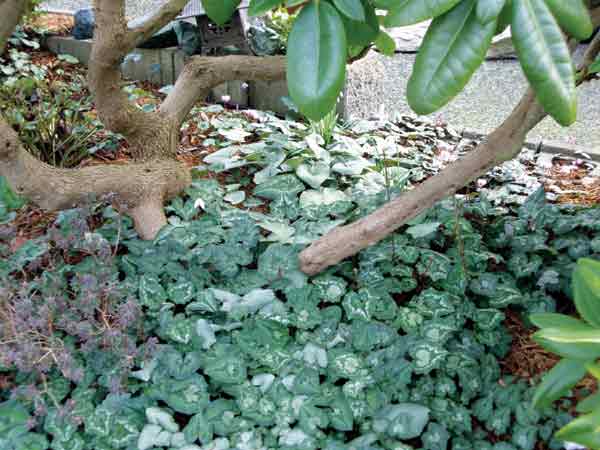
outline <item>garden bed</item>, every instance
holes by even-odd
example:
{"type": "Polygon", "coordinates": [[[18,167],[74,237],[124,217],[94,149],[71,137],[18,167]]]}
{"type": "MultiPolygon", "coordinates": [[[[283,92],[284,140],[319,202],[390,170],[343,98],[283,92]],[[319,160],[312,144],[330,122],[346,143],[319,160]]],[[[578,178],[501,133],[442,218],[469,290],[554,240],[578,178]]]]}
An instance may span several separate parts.
{"type": "MultiPolygon", "coordinates": [[[[501,166],[381,242],[312,279],[299,272],[296,255],[306,245],[337,225],[353,221],[440,171],[474,146],[449,127],[405,117],[396,121],[357,121],[330,129],[318,129],[258,111],[230,111],[218,105],[197,106],[185,125],[179,158],[195,168],[193,186],[168,205],[169,222],[153,243],[139,240],[128,219],[118,214],[108,198],[83,208],[48,215],[20,203],[3,185],[0,191],[0,291],[0,444],[10,449],[131,449],[166,448],[190,450],[328,449],[527,450],[564,447],[551,434],[571,419],[573,402],[565,400],[542,412],[531,410],[530,401],[541,372],[557,361],[531,342],[528,313],[544,311],[573,312],[569,287],[572,267],[578,258],[600,254],[600,216],[596,167],[593,163],[524,152],[519,159],[501,166]]],[[[129,158],[124,141],[99,129],[76,164],[116,164],[129,158]]],[[[29,59],[45,61],[45,77],[57,83],[76,68],[68,62],[33,55],[29,59]]],[[[142,109],[153,109],[160,92],[152,85],[126,87],[142,109]]],[[[87,127],[95,127],[93,105],[86,100],[87,127]]],[[[88,98],[77,87],[75,76],[69,99],[88,98]]]]}

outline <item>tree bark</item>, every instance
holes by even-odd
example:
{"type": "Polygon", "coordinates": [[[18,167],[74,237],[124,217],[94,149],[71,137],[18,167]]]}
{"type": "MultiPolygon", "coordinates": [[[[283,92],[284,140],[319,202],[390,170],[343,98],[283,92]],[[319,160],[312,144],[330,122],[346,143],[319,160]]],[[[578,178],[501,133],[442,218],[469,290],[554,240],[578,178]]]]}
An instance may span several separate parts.
{"type": "Polygon", "coordinates": [[[354,223],[334,229],[313,243],[299,255],[301,270],[307,274],[314,275],[369,246],[373,245],[440,200],[448,196],[494,167],[515,157],[521,150],[527,133],[547,115],[541,106],[535,99],[535,94],[529,89],[511,115],[472,152],[415,188],[403,194],[371,214],[354,223]]]}
{"type": "Polygon", "coordinates": [[[285,79],[286,71],[285,57],[273,56],[262,57],[233,55],[222,57],[206,57],[196,56],[191,58],[185,66],[173,89],[161,106],[160,112],[166,115],[176,122],[183,120],[197,101],[208,96],[211,89],[225,82],[236,80],[253,81],[257,80],[270,81],[285,79]]]}
{"type": "Polygon", "coordinates": [[[146,41],[167,24],[176,18],[188,2],[190,0],[170,0],[161,6],[151,15],[143,20],[139,21],[129,22],[129,40],[134,48],[146,41]]]}
{"type": "Polygon", "coordinates": [[[26,6],[26,2],[22,0],[0,0],[0,17],[2,18],[0,21],[0,54],[3,53],[7,41],[10,37],[25,11],[26,6]]]}
{"type": "MultiPolygon", "coordinates": [[[[122,89],[122,78],[120,68],[123,59],[135,46],[135,36],[143,32],[136,33],[129,30],[125,16],[124,0],[95,0],[96,27],[88,76],[88,83],[94,97],[99,117],[107,129],[123,135],[128,141],[133,158],[140,162],[158,159],[173,159],[176,152],[176,141],[173,137],[180,125],[169,120],[162,114],[145,112],[130,102],[126,94],[122,89]]],[[[169,17],[161,16],[164,21],[169,17]]]]}
{"type": "Polygon", "coordinates": [[[142,238],[152,239],[157,231],[166,223],[162,206],[165,201],[175,196],[188,186],[191,181],[189,171],[177,161],[161,161],[120,165],[107,165],[87,167],[78,169],[59,169],[39,161],[23,148],[16,134],[9,125],[0,119],[0,175],[4,176],[15,191],[46,210],[59,210],[72,208],[79,205],[108,198],[122,211],[130,215],[134,220],[136,228],[142,238]]]}
{"type": "MultiPolygon", "coordinates": [[[[167,222],[163,207],[164,202],[177,195],[191,183],[190,171],[176,159],[177,146],[181,124],[195,103],[209,92],[212,88],[228,80],[282,79],[285,75],[285,63],[283,57],[265,58],[238,56],[219,58],[191,58],[176,86],[157,113],[146,113],[131,103],[123,90],[120,66],[123,59],[138,44],[173,19],[186,4],[188,0],[171,0],[160,8],[153,15],[129,28],[125,16],[124,0],[95,0],[96,26],[88,78],[90,88],[94,96],[99,118],[108,130],[121,134],[127,139],[134,162],[126,165],[106,165],[74,169],[59,169],[39,161],[23,148],[15,131],[0,117],[0,176],[4,176],[15,191],[47,210],[60,210],[107,197],[134,220],[136,230],[143,239],[152,239],[167,222]]],[[[0,54],[25,9],[25,2],[20,0],[0,0],[0,54]]]]}

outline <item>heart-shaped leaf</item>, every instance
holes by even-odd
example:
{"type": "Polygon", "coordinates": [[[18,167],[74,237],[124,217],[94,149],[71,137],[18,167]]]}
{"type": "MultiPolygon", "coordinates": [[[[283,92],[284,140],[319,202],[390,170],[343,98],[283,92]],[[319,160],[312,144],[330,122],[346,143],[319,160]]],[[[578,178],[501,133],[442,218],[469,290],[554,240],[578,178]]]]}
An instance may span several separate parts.
{"type": "Polygon", "coordinates": [[[513,41],[523,70],[535,92],[538,100],[547,112],[561,125],[568,126],[576,120],[577,100],[575,86],[575,73],[569,50],[563,36],[562,32],[544,0],[513,0],[512,17],[512,27],[513,41]]]}
{"type": "Polygon", "coordinates": [[[407,100],[412,109],[419,114],[428,114],[437,110],[446,104],[461,91],[484,60],[494,34],[496,26],[494,21],[484,25],[477,19],[476,10],[476,2],[472,0],[465,0],[451,11],[433,21],[427,32],[415,62],[407,90],[407,100]]]}
{"type": "Polygon", "coordinates": [[[294,24],[288,40],[288,53],[287,77],[290,96],[301,112],[313,120],[320,120],[335,107],[337,99],[343,88],[345,77],[347,47],[346,34],[342,20],[334,7],[325,1],[317,2],[313,1],[302,9],[294,24]]]}

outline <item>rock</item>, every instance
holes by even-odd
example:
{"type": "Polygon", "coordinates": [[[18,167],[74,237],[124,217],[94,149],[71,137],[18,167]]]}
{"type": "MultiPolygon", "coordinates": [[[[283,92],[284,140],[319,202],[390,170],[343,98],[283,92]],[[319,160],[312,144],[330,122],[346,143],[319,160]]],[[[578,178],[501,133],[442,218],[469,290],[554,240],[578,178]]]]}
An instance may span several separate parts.
{"type": "Polygon", "coordinates": [[[89,8],[90,9],[83,9],[76,12],[74,16],[74,26],[72,34],[76,39],[81,40],[90,39],[93,37],[95,25],[95,20],[94,13],[93,9],[89,8]]]}

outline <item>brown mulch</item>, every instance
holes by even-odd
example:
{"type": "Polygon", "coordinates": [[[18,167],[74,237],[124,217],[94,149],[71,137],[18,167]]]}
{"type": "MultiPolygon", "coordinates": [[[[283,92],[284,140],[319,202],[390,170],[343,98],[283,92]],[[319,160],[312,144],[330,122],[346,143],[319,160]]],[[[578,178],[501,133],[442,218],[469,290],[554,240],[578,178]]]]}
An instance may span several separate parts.
{"type": "Polygon", "coordinates": [[[16,232],[16,236],[10,241],[10,248],[13,253],[29,240],[39,237],[45,234],[49,226],[56,220],[57,214],[53,212],[47,212],[32,204],[27,204],[16,213],[16,218],[12,224],[16,232]]]}
{"type": "Polygon", "coordinates": [[[582,206],[593,206],[600,205],[600,177],[591,175],[592,166],[586,161],[554,158],[552,167],[546,172],[545,189],[556,194],[558,203],[565,203],[576,204],[582,206]]]}
{"type": "Polygon", "coordinates": [[[52,34],[65,35],[70,33],[74,26],[74,18],[72,15],[55,13],[45,13],[34,16],[30,21],[30,25],[36,28],[46,30],[52,34]]]}
{"type": "Polygon", "coordinates": [[[560,361],[559,357],[545,350],[532,339],[532,335],[536,330],[526,328],[518,314],[518,313],[506,309],[505,313],[506,317],[504,324],[512,335],[512,346],[510,352],[501,362],[505,372],[526,379],[537,378],[552,368],[560,361]]]}
{"type": "MultiPolygon", "coordinates": [[[[537,329],[525,327],[518,313],[508,310],[505,311],[506,318],[504,324],[512,335],[512,346],[510,351],[506,357],[501,361],[501,366],[506,373],[528,380],[538,380],[546,373],[550,370],[560,361],[560,357],[544,349],[531,338],[537,329]]],[[[585,388],[596,391],[596,380],[592,377],[588,375],[578,383],[577,388],[585,388]]]]}

